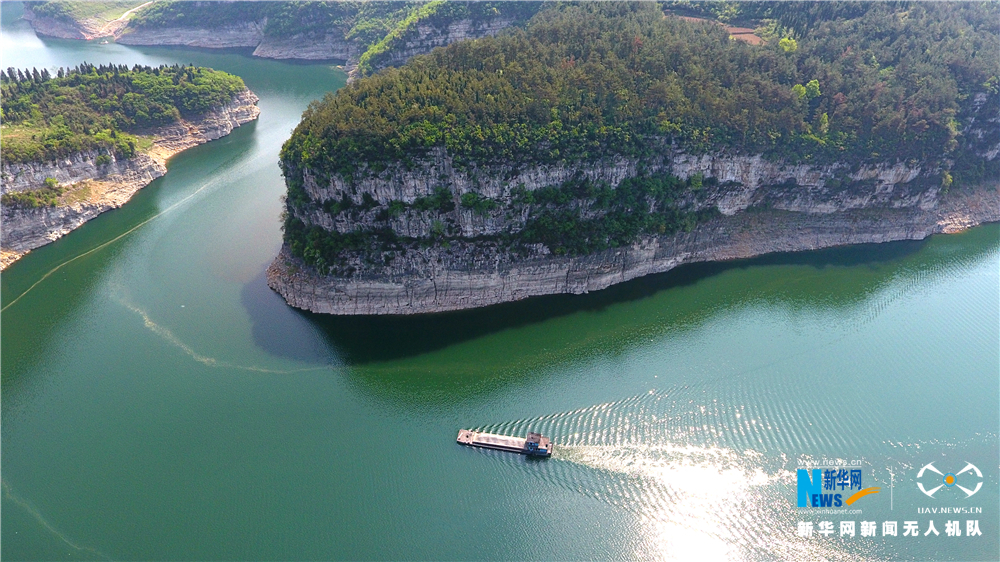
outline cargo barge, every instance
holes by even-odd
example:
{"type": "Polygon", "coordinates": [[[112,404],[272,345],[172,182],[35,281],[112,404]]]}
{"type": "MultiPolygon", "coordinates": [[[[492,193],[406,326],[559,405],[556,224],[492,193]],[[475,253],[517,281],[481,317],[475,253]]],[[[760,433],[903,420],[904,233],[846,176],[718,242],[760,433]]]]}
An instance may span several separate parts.
{"type": "Polygon", "coordinates": [[[533,456],[551,457],[553,446],[549,438],[545,437],[538,433],[529,432],[526,438],[522,438],[477,432],[463,429],[459,431],[457,442],[464,445],[480,447],[500,450],[533,456]]]}

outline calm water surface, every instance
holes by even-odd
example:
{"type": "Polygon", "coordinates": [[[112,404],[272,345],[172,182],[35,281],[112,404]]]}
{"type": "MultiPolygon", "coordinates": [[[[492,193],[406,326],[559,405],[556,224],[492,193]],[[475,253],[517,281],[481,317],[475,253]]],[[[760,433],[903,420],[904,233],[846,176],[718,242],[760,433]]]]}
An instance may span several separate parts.
{"type": "Polygon", "coordinates": [[[4,559],[773,559],[998,559],[998,555],[999,228],[993,225],[926,241],[848,248],[722,264],[690,266],[590,295],[544,298],[465,313],[398,319],[336,319],[296,312],[265,286],[263,271],[280,247],[278,151],[309,102],[344,85],[345,75],[331,64],[289,64],[226,53],[37,39],[6,2],[3,7],[2,66],[193,63],[237,73],[260,98],[261,118],[226,137],[175,156],[166,175],[138,193],[128,205],[25,257],[2,275],[2,553],[4,559]],[[863,513],[822,515],[796,510],[796,467],[825,459],[858,462],[867,485],[883,490],[856,503],[863,513]],[[454,437],[463,426],[520,435],[530,428],[548,433],[558,445],[553,459],[541,461],[457,446],[454,437]],[[984,472],[982,491],[969,499],[949,488],[928,499],[916,487],[916,470],[930,462],[953,472],[971,462],[984,472]],[[797,521],[877,520],[878,537],[800,537],[797,521]],[[945,537],[945,519],[979,519],[982,537],[945,537]],[[921,537],[881,537],[884,520],[919,520],[921,537]],[[980,507],[983,513],[948,517],[917,514],[918,507],[980,507]],[[922,535],[931,518],[941,535],[922,535]]]}

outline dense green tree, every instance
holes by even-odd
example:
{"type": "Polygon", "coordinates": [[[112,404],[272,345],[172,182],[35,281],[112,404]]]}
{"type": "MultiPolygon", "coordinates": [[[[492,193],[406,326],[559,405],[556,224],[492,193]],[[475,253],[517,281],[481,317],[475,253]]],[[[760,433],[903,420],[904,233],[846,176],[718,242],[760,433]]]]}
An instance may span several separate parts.
{"type": "Polygon", "coordinates": [[[293,177],[306,167],[328,176],[378,171],[390,162],[409,161],[433,147],[444,147],[461,162],[547,163],[620,154],[642,156],[666,141],[693,151],[732,149],[801,161],[947,158],[958,132],[952,123],[998,71],[995,53],[1000,47],[996,4],[909,4],[903,18],[895,5],[867,7],[862,17],[846,19],[813,22],[792,53],[773,43],[758,47],[730,40],[723,29],[664,17],[651,3],[556,5],[538,14],[525,31],[453,45],[353,84],[311,106],[281,154],[286,175],[293,177]],[[819,144],[810,129],[822,113],[828,114],[828,139],[819,144]]]}
{"type": "MultiPolygon", "coordinates": [[[[673,147],[697,154],[715,150],[758,155],[794,163],[911,161],[942,170],[942,187],[997,175],[996,164],[977,155],[1000,142],[997,127],[980,127],[982,134],[963,134],[974,118],[999,114],[1000,6],[994,3],[670,3],[734,20],[770,21],[776,32],[761,46],[731,40],[724,28],[667,17],[651,3],[589,3],[552,5],[538,13],[525,29],[453,45],[359,80],[311,105],[281,153],[281,164],[289,190],[285,237],[293,253],[325,272],[350,256],[377,256],[421,244],[455,243],[458,239],[445,220],[431,240],[403,240],[385,223],[364,232],[331,232],[302,220],[312,203],[303,191],[306,170],[322,184],[339,175],[348,182],[400,166],[418,166],[433,151],[446,151],[459,169],[483,171],[626,157],[639,161],[673,147]]],[[[674,203],[685,193],[690,196],[715,178],[678,179],[640,174],[614,187],[578,181],[514,195],[514,202],[495,202],[473,193],[456,198],[444,187],[410,205],[394,201],[376,216],[381,222],[415,209],[444,215],[465,210],[488,215],[495,204],[512,205],[512,215],[528,217],[522,230],[504,233],[490,243],[510,245],[541,244],[554,253],[579,254],[630,243],[643,234],[668,233],[693,226],[702,216],[685,212],[674,203]]],[[[324,212],[360,212],[343,201],[323,203],[324,212]]]]}
{"type": "Polygon", "coordinates": [[[99,65],[84,63],[73,69],[59,69],[54,78],[46,71],[23,72],[12,68],[0,72],[0,105],[2,109],[4,141],[2,155],[4,163],[47,160],[88,149],[103,149],[126,159],[134,154],[138,141],[135,135],[176,121],[182,117],[192,117],[229,102],[235,94],[245,89],[242,79],[224,72],[192,66],[149,66],[99,65]]]}

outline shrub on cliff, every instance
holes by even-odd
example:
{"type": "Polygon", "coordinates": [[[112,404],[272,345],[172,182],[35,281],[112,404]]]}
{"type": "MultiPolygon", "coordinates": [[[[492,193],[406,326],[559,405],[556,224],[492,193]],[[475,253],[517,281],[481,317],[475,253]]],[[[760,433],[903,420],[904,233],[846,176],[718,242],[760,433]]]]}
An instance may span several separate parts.
{"type": "Polygon", "coordinates": [[[59,197],[62,195],[63,190],[55,179],[51,178],[46,178],[44,182],[44,186],[38,189],[19,192],[9,192],[0,197],[0,202],[4,207],[17,208],[34,208],[55,206],[59,197]]]}

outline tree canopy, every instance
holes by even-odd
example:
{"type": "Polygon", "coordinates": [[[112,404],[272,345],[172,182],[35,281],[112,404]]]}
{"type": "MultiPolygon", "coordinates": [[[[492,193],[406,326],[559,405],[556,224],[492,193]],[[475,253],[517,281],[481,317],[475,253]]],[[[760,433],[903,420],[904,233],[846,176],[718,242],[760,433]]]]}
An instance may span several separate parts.
{"type": "Polygon", "coordinates": [[[533,18],[527,28],[499,36],[458,43],[354,83],[310,106],[282,153],[283,170],[294,180],[305,167],[324,177],[380,170],[389,163],[411,161],[435,147],[443,147],[460,162],[530,164],[594,158],[617,154],[641,156],[668,142],[694,153],[722,149],[804,162],[847,160],[854,162],[912,159],[946,162],[960,149],[961,119],[969,116],[976,94],[988,94],[988,103],[996,106],[1000,42],[1000,10],[996,4],[907,3],[813,6],[804,25],[791,7],[757,2],[746,9],[783,20],[789,30],[798,29],[794,50],[776,38],[759,47],[735,41],[719,26],[697,24],[666,16],[652,3],[586,3],[548,7],[533,18]]]}
{"type": "Polygon", "coordinates": [[[99,65],[84,63],[75,68],[58,70],[54,77],[47,69],[7,69],[0,72],[0,105],[2,109],[4,142],[2,156],[4,162],[49,160],[83,150],[99,148],[115,151],[119,156],[131,157],[138,143],[134,134],[177,121],[182,117],[193,117],[229,102],[235,94],[246,89],[241,78],[221,71],[191,66],[150,66],[99,65]]]}

